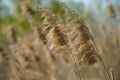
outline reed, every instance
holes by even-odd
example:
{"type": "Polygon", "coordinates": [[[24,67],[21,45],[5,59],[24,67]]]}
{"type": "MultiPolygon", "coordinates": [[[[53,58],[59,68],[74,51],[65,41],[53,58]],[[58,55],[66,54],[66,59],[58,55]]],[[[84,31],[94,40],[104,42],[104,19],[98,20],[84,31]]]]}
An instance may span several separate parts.
{"type": "MultiPolygon", "coordinates": [[[[100,25],[96,23],[97,27],[99,28],[91,27],[96,24],[91,24],[88,28],[84,22],[77,13],[76,11],[72,10],[65,5],[64,3],[58,2],[57,5],[62,8],[61,9],[63,15],[61,16],[61,12],[59,15],[59,12],[55,12],[54,10],[43,7],[38,7],[36,12],[32,7],[26,4],[21,5],[23,6],[25,10],[24,15],[28,15],[26,16],[29,17],[28,22],[28,26],[30,29],[30,31],[22,33],[23,34],[16,37],[16,32],[14,28],[10,26],[9,33],[8,37],[10,41],[10,43],[8,49],[10,50],[9,53],[9,61],[8,61],[10,65],[12,80],[93,80],[91,79],[104,80],[108,79],[111,80],[115,80],[116,76],[116,74],[115,76],[117,70],[116,68],[114,73],[112,69],[111,68],[109,73],[109,66],[113,67],[119,66],[119,61],[120,56],[118,55],[119,49],[119,33],[115,32],[115,30],[113,32],[113,28],[108,29],[107,25],[103,24],[105,23],[100,24],[100,25]],[[37,18],[33,18],[34,14],[39,14],[39,20],[34,20],[37,18]],[[118,61],[118,62],[114,62],[114,58],[115,56],[118,61]],[[112,39],[110,35],[113,35],[111,36],[115,39],[112,39]],[[89,27],[90,27],[91,30],[90,31],[89,31],[89,27]],[[93,34],[91,36],[91,32],[92,31],[93,34]],[[27,14],[29,13],[30,15],[27,14]],[[113,63],[115,64],[110,64],[113,63]]],[[[6,54],[4,48],[0,46],[0,64],[3,64],[5,60],[7,60],[6,54]]],[[[117,74],[117,79],[119,80],[118,76],[119,72],[119,70],[117,74]]],[[[112,15],[113,14],[113,10],[111,10],[112,15]]],[[[116,29],[119,30],[117,27],[116,29]]]]}

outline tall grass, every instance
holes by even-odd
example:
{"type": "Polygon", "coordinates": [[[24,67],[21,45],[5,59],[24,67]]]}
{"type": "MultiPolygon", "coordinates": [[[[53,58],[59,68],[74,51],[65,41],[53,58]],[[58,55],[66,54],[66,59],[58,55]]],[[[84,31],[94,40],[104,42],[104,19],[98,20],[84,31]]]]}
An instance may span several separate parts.
{"type": "MultiPolygon", "coordinates": [[[[84,22],[75,11],[72,10],[62,3],[57,3],[61,8],[62,13],[57,12],[53,9],[49,9],[44,7],[41,7],[37,8],[37,10],[31,7],[27,4],[22,5],[25,7],[25,8],[22,14],[23,15],[29,16],[28,22],[30,30],[27,32],[23,31],[25,30],[20,30],[19,32],[20,35],[17,35],[18,33],[14,28],[15,27],[9,27],[7,36],[9,40],[10,44],[4,49],[4,47],[0,47],[0,65],[1,63],[0,69],[6,69],[8,70],[6,71],[0,72],[0,75],[5,75],[8,73],[8,72],[12,74],[8,74],[9,79],[6,79],[6,77],[2,76],[2,78],[0,77],[0,79],[5,80],[59,80],[116,80],[114,79],[119,80],[119,70],[119,59],[120,57],[118,53],[119,51],[119,27],[113,29],[111,26],[108,30],[107,25],[101,24],[97,24],[98,28],[94,27],[95,24],[91,24],[87,27],[84,22]],[[9,69],[8,67],[6,68],[3,66],[6,62],[8,64],[4,66],[9,66],[9,69]],[[39,19],[35,16],[38,16],[39,14],[39,19]],[[7,54],[8,58],[5,58],[7,54]],[[117,32],[114,30],[118,30],[117,32]],[[110,35],[112,35],[113,39],[110,35]]],[[[4,31],[7,29],[3,29],[3,32],[6,34],[4,31]]]]}

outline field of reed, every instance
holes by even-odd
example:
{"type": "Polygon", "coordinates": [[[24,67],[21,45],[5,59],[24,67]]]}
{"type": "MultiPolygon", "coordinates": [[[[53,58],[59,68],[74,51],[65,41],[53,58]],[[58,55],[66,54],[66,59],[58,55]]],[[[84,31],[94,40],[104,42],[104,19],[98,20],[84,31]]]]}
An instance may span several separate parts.
{"type": "Polygon", "coordinates": [[[78,13],[71,9],[63,3],[61,2],[54,3],[58,6],[57,7],[52,9],[41,6],[37,7],[33,7],[21,0],[19,4],[21,12],[18,16],[21,16],[21,18],[19,17],[17,22],[13,24],[5,26],[6,25],[2,25],[0,29],[0,80],[120,80],[120,40],[119,33],[120,35],[120,26],[119,22],[118,25],[114,27],[113,22],[115,22],[115,12],[112,6],[113,5],[109,5],[107,10],[108,12],[108,16],[111,18],[107,20],[106,24],[104,23],[96,22],[92,20],[86,24],[84,20],[82,20],[82,19],[78,13]],[[14,24],[19,24],[20,27],[15,27],[16,25],[14,24]],[[23,27],[25,25],[28,27],[23,27]],[[56,9],[59,8],[59,10],[56,9]],[[25,22],[26,24],[23,23],[25,22]]]}

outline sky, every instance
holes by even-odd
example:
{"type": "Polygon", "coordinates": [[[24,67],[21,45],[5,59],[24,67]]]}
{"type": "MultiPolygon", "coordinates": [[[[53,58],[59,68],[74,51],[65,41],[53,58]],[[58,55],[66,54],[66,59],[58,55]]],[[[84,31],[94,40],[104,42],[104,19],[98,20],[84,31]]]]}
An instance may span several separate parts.
{"type": "Polygon", "coordinates": [[[14,8],[13,4],[12,4],[11,0],[2,0],[2,3],[8,7],[9,9],[8,13],[9,12],[12,13],[14,8]]]}
{"type": "MultiPolygon", "coordinates": [[[[82,2],[86,4],[86,5],[89,4],[90,0],[72,0],[75,2],[82,2]]],[[[64,2],[70,1],[68,0],[58,0],[64,2]]]]}
{"type": "MultiPolygon", "coordinates": [[[[12,2],[9,0],[2,0],[2,2],[6,5],[10,7],[14,7],[12,5],[12,2]]],[[[91,1],[89,0],[72,0],[75,2],[85,2],[83,3],[87,4],[91,1]]],[[[70,0],[58,0],[61,1],[66,2],[70,0]]]]}
{"type": "Polygon", "coordinates": [[[12,6],[12,2],[9,0],[2,0],[2,3],[6,5],[7,6],[13,7],[12,6]]]}
{"type": "MultiPolygon", "coordinates": [[[[92,7],[95,8],[96,3],[95,5],[94,2],[98,2],[98,3],[102,1],[102,7],[105,8],[106,2],[106,1],[110,2],[115,3],[119,2],[118,5],[119,3],[120,5],[120,0],[95,0],[93,3],[93,0],[72,0],[77,3],[78,2],[83,2],[88,10],[90,8],[92,7]]],[[[14,8],[13,4],[12,4],[11,0],[2,0],[2,4],[3,3],[10,8],[10,10],[9,8],[10,12],[13,12],[14,8]]],[[[67,3],[69,1],[73,1],[71,0],[57,0],[60,1],[67,3]]],[[[47,0],[45,1],[49,1],[51,0],[47,0]]],[[[94,9],[94,10],[95,10],[96,9],[94,9]]]]}
{"type": "MultiPolygon", "coordinates": [[[[2,0],[2,3],[8,7],[10,8],[9,11],[11,14],[13,11],[14,7],[11,1],[12,0],[2,0]]],[[[80,2],[80,1],[85,3],[86,5],[91,1],[89,0],[72,0],[75,2],[80,2]]],[[[58,0],[64,2],[70,1],[68,0],[58,0]]]]}

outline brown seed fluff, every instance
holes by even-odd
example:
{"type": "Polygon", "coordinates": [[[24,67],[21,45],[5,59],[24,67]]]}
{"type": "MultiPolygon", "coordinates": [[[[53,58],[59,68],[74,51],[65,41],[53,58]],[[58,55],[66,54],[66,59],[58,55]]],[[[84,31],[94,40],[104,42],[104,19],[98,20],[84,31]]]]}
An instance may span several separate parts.
{"type": "Polygon", "coordinates": [[[67,40],[66,35],[61,32],[59,28],[60,27],[55,26],[57,27],[52,28],[47,35],[47,40],[50,50],[52,50],[53,52],[56,51],[54,52],[58,51],[57,52],[67,49],[67,40]]]}
{"type": "Polygon", "coordinates": [[[72,50],[72,54],[74,57],[77,63],[83,65],[87,66],[92,65],[97,61],[96,59],[96,55],[97,53],[93,46],[91,42],[91,36],[88,30],[88,29],[84,24],[83,22],[78,19],[79,20],[74,20],[67,26],[71,27],[71,30],[73,30],[69,33],[67,33],[69,42],[69,44],[72,50]]]}
{"type": "Polygon", "coordinates": [[[58,19],[56,15],[52,12],[52,10],[40,7],[38,9],[40,16],[41,20],[42,18],[43,24],[43,25],[48,26],[50,26],[58,24],[58,19]]]}
{"type": "MultiPolygon", "coordinates": [[[[90,43],[91,39],[91,36],[88,30],[88,29],[80,18],[81,17],[76,17],[76,15],[79,16],[73,11],[69,11],[71,15],[68,16],[74,19],[68,22],[70,23],[64,26],[60,25],[62,26],[57,26],[59,22],[59,24],[61,24],[59,20],[57,18],[58,17],[51,17],[49,16],[51,19],[54,18],[58,21],[54,21],[54,20],[52,21],[56,24],[52,24],[50,21],[46,21],[52,26],[52,28],[47,35],[47,39],[48,45],[50,49],[53,53],[59,53],[59,50],[61,54],[61,50],[66,49],[66,42],[68,38],[69,46],[70,48],[71,46],[71,52],[73,56],[74,56],[77,63],[83,65],[88,65],[86,66],[92,65],[97,61],[96,58],[96,53],[97,55],[96,51],[93,46],[91,42],[90,43]],[[67,35],[67,37],[64,36],[67,35]]],[[[45,11],[42,11],[42,9],[40,9],[43,13],[42,15],[48,16],[48,13],[49,10],[45,11]]],[[[53,14],[52,15],[54,14],[50,13],[49,14],[53,14]]]]}

